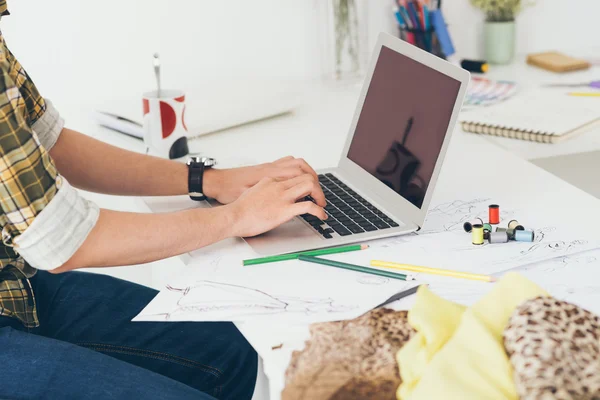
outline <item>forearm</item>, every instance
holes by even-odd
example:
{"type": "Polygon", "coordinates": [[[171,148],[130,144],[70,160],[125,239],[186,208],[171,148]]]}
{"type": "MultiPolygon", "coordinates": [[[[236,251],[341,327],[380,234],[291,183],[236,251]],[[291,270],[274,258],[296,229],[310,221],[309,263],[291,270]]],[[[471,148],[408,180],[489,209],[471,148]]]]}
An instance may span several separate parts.
{"type": "Polygon", "coordinates": [[[82,245],[70,259],[60,267],[52,271],[57,273],[79,268],[121,266],[146,263],[182,254],[206,246],[229,237],[233,235],[233,214],[226,206],[209,209],[194,209],[172,213],[156,214],[128,213],[101,209],[98,221],[82,245]]]}
{"type": "Polygon", "coordinates": [[[119,195],[149,196],[168,195],[179,195],[188,193],[187,178],[187,166],[182,163],[136,153],[118,148],[92,138],[75,131],[65,128],[52,148],[50,154],[54,160],[60,173],[75,187],[94,192],[119,195]]]}

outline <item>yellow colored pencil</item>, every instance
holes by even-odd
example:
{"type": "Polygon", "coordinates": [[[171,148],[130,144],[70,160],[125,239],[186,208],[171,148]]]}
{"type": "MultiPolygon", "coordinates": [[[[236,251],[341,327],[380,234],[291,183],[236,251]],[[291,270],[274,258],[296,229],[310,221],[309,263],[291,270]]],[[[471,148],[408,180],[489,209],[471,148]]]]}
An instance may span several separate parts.
{"type": "Polygon", "coordinates": [[[495,282],[496,279],[492,276],[486,275],[463,272],[441,269],[419,266],[374,260],[370,262],[371,266],[382,267],[412,272],[430,274],[458,278],[490,282],[495,282]]]}
{"type": "Polygon", "coordinates": [[[600,97],[600,92],[570,92],[572,93],[568,93],[568,95],[572,96],[585,97],[600,97]]]}

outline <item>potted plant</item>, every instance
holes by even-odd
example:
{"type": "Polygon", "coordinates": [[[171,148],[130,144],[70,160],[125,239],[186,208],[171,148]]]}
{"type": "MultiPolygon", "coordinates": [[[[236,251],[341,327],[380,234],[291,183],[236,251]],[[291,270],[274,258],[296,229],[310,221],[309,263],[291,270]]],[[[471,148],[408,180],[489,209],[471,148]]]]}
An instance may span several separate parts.
{"type": "Polygon", "coordinates": [[[471,0],[471,3],[482,10],[485,14],[486,18],[485,25],[485,46],[486,58],[488,62],[498,64],[506,64],[511,62],[514,56],[516,35],[515,32],[515,17],[525,4],[533,1],[521,0],[471,0]]]}

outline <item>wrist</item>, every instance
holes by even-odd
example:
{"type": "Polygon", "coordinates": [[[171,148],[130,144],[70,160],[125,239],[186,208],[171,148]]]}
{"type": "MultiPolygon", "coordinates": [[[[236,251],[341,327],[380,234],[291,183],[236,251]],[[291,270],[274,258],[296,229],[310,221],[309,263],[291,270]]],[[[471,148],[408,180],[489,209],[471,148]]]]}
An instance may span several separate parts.
{"type": "Polygon", "coordinates": [[[216,199],[218,198],[220,183],[220,179],[221,171],[213,168],[205,168],[203,175],[202,190],[204,195],[209,198],[216,199]]]}
{"type": "Polygon", "coordinates": [[[238,237],[240,236],[238,232],[239,231],[238,227],[240,219],[240,214],[238,208],[233,204],[227,204],[229,205],[224,205],[213,208],[214,210],[218,211],[219,215],[219,221],[224,230],[221,233],[223,239],[238,237]]]}

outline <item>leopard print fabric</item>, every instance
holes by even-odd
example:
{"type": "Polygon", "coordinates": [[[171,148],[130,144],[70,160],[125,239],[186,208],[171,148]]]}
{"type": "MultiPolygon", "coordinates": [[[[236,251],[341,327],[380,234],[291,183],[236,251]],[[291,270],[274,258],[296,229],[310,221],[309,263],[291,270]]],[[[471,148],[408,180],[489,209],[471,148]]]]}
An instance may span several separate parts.
{"type": "Polygon", "coordinates": [[[407,312],[380,308],[353,320],[336,322],[313,324],[311,328],[311,337],[302,351],[294,353],[286,374],[286,386],[282,394],[282,400],[367,400],[371,399],[384,400],[395,400],[397,389],[401,382],[395,357],[399,349],[416,333],[407,323],[407,312]]]}
{"type": "Polygon", "coordinates": [[[553,399],[560,400],[574,399],[581,400],[600,400],[600,319],[595,315],[575,305],[548,297],[539,297],[523,303],[514,311],[504,332],[504,344],[514,370],[514,379],[518,395],[523,400],[553,399]]]}

